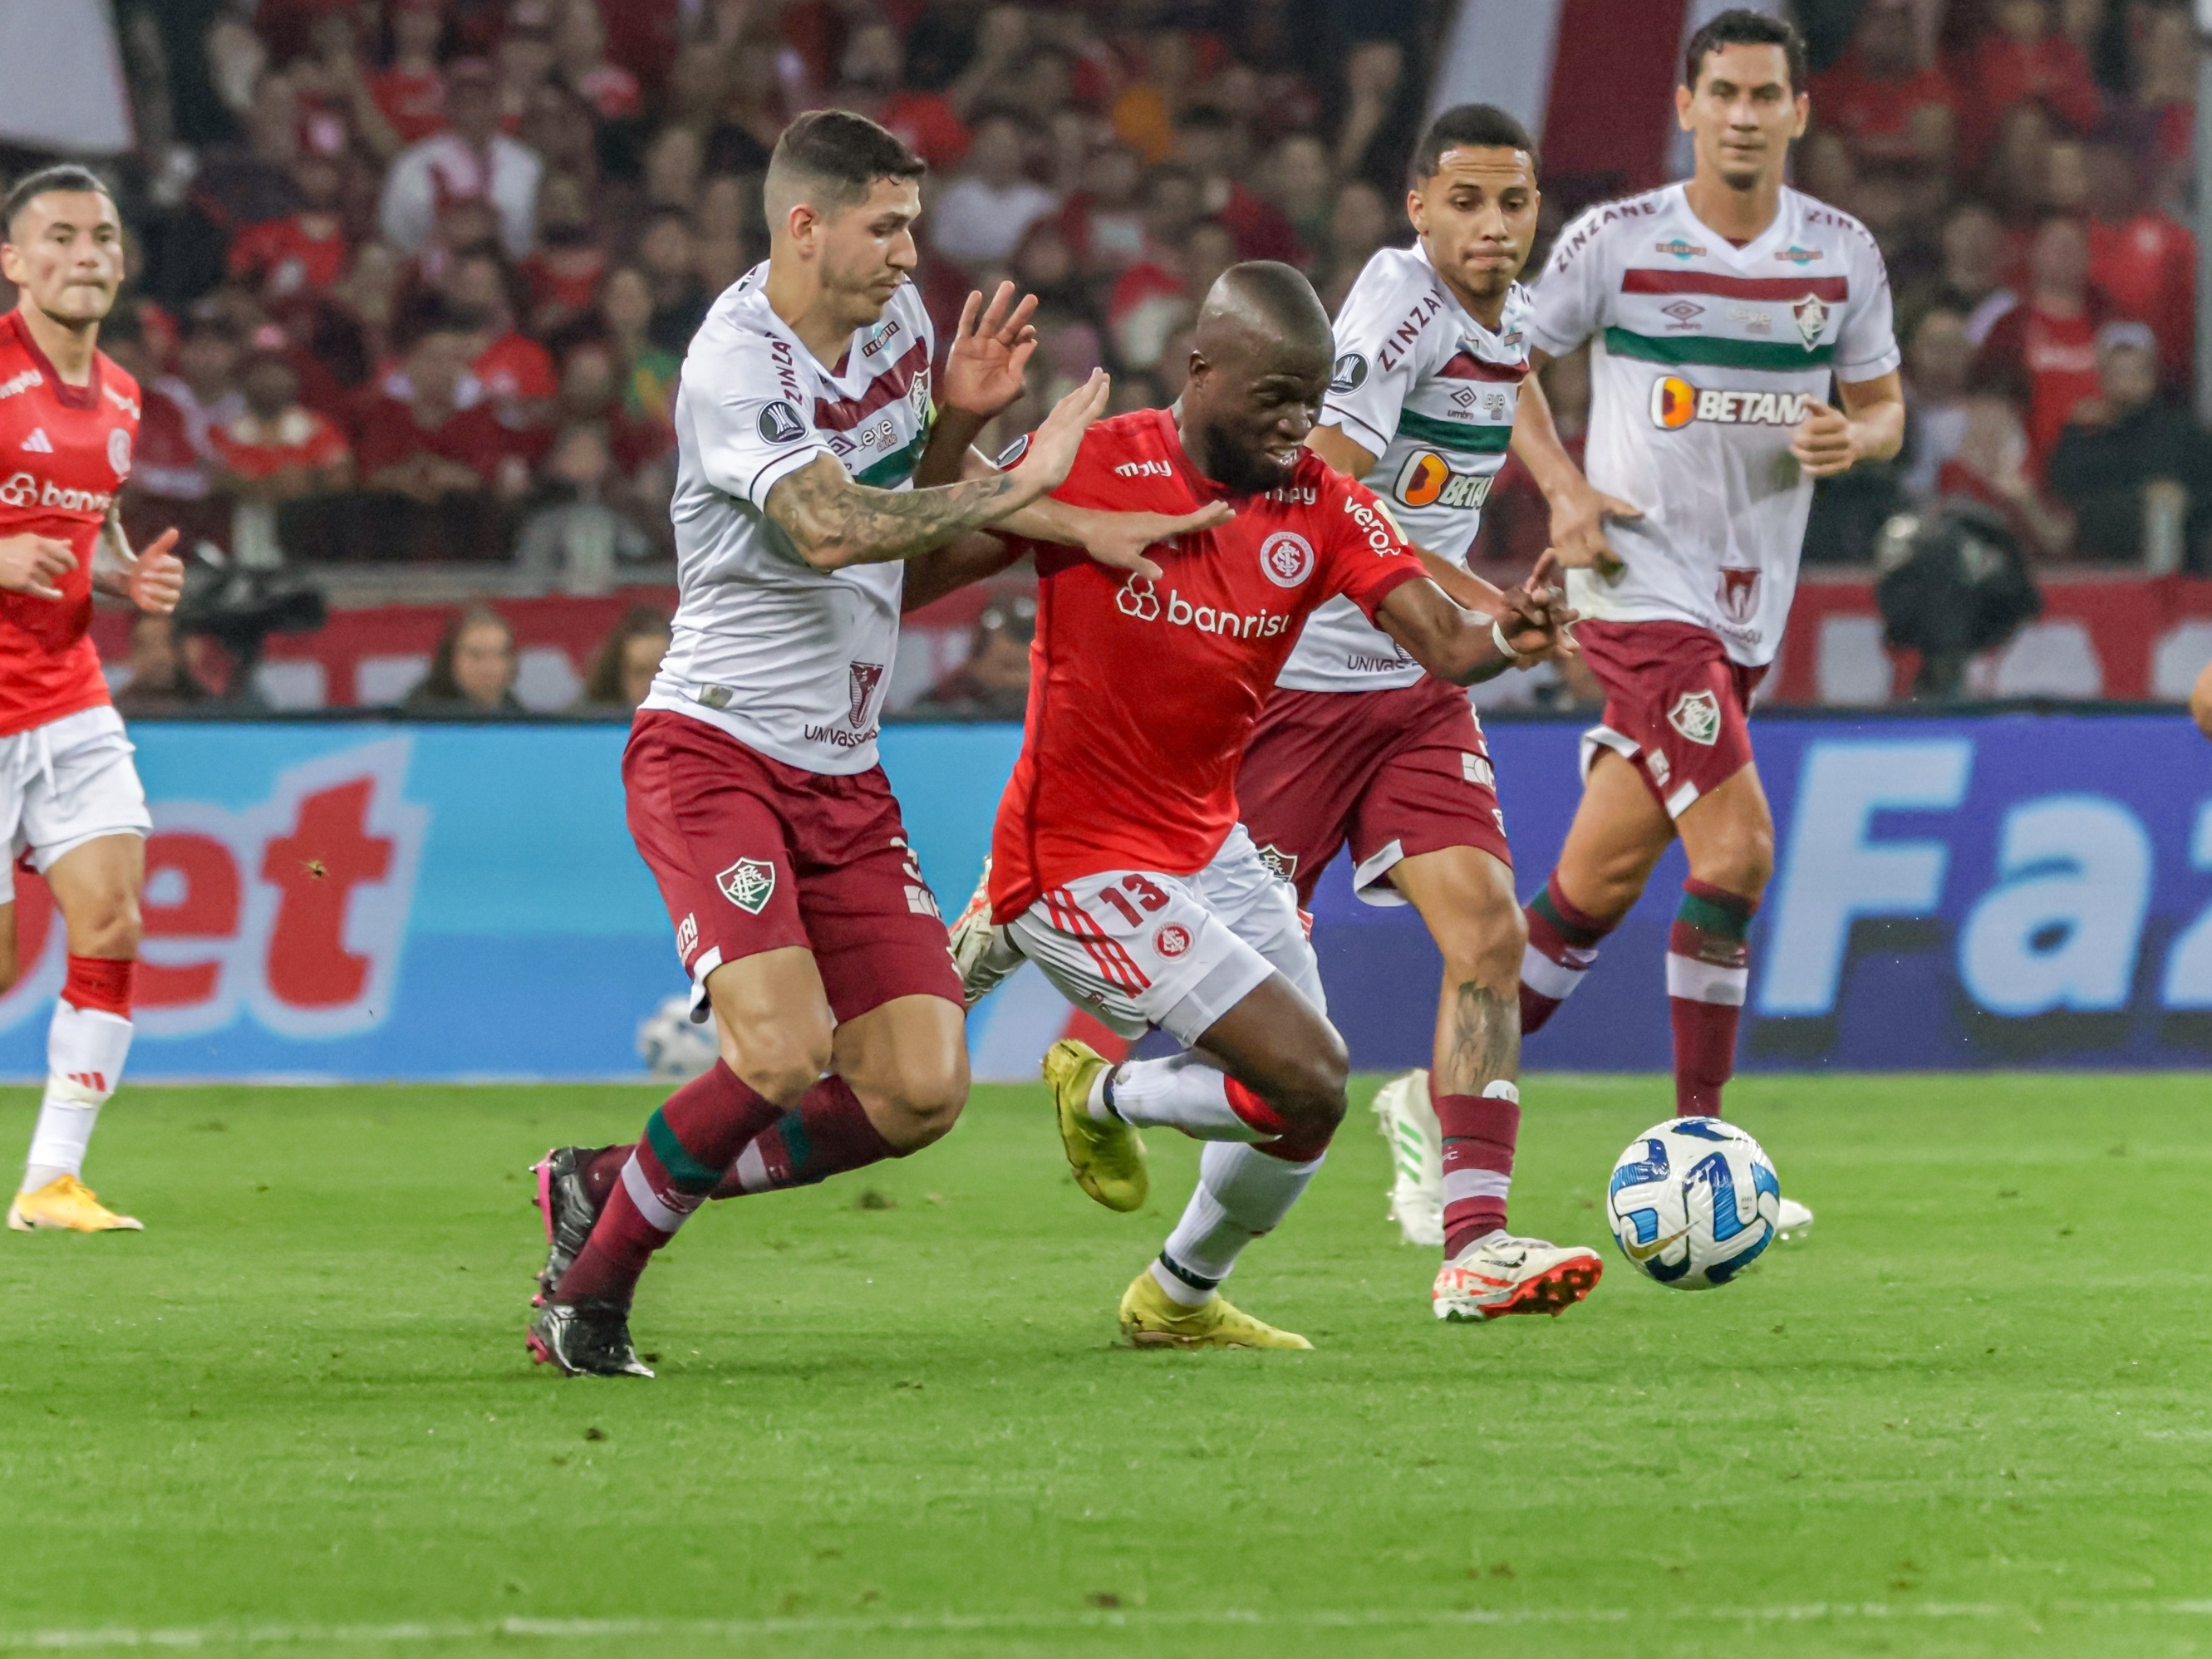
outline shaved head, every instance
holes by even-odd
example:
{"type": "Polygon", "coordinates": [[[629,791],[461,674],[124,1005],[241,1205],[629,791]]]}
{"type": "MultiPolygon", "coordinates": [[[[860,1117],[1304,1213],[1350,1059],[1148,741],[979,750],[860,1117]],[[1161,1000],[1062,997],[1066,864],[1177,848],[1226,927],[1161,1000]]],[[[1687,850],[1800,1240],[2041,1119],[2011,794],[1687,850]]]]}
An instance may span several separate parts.
{"type": "Polygon", "coordinates": [[[1206,475],[1235,491],[1254,494],[1281,486],[1295,472],[1304,438],[1316,421],[1331,374],[1333,337],[1327,313],[1308,280],[1291,265],[1261,260],[1232,266],[1219,277],[1206,297],[1194,334],[1189,376],[1179,408],[1185,448],[1206,475]]]}

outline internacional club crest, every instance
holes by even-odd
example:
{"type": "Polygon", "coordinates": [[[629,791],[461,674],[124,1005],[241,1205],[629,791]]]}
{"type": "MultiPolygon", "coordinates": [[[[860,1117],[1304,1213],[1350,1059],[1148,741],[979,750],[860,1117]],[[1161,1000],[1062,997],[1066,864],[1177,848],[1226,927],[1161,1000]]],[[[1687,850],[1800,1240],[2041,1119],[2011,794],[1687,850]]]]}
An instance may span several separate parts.
{"type": "Polygon", "coordinates": [[[1154,944],[1158,954],[1164,958],[1173,959],[1183,956],[1190,947],[1192,939],[1188,930],[1180,924],[1169,923],[1162,926],[1156,933],[1154,944]]]}
{"type": "Polygon", "coordinates": [[[732,903],[753,916],[760,915],[775,892],[775,870],[772,862],[742,858],[716,876],[717,885],[732,903]]]}
{"type": "Polygon", "coordinates": [[[1717,698],[1710,689],[1682,693],[1667,715],[1669,722],[1686,739],[1707,748],[1715,745],[1721,729],[1722,719],[1717,698]]]}
{"type": "Polygon", "coordinates": [[[1307,580],[1315,565],[1315,554],[1310,545],[1301,535],[1281,530],[1266,538],[1260,549],[1260,562],[1264,573],[1273,585],[1287,589],[1296,587],[1307,580]]]}

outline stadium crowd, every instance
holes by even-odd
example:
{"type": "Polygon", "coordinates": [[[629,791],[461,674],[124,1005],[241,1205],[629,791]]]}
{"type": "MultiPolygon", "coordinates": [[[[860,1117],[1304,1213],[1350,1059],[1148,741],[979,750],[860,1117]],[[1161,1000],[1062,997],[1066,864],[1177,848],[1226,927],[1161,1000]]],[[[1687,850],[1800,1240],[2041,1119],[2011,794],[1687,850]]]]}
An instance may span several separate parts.
{"type": "MultiPolygon", "coordinates": [[[[1172,400],[1197,297],[1227,264],[1264,256],[1301,264],[1333,306],[1376,247],[1405,239],[1400,175],[1449,8],[1425,0],[124,0],[118,13],[138,143],[113,169],[135,243],[134,279],[101,341],[149,390],[125,522],[139,540],[172,523],[246,569],[473,563],[495,592],[601,593],[670,576],[671,395],[684,348],[714,295],[766,254],[759,186],[769,145],[791,114],[836,104],[882,119],[930,161],[921,285],[942,325],[969,289],[1007,276],[1042,299],[1031,393],[999,423],[1011,436],[1097,364],[1113,371],[1117,409],[1172,400]]],[[[1808,558],[1864,564],[1899,512],[1969,499],[2003,520],[2032,560],[2204,569],[2212,534],[2212,441],[2191,416],[2194,249],[2187,225],[2196,50],[2186,7],[2169,0],[1803,0],[1798,11],[1815,48],[1814,125],[1796,158],[1799,185],[1861,216],[1880,240],[1894,281],[1912,410],[1905,454],[1822,487],[1808,558]]],[[[1017,603],[994,603],[976,618],[975,660],[924,701],[945,713],[1008,708],[1027,621],[1017,603]]],[[[1524,568],[1547,539],[1541,499],[1509,471],[1477,552],[1500,570],[1524,568]]],[[[1589,398],[1585,366],[1570,358],[1547,376],[1563,432],[1575,437],[1589,398]]],[[[468,690],[459,621],[424,687],[478,708],[501,705],[468,690]]],[[[144,668],[197,678],[177,643],[146,640],[144,668]]],[[[1547,234],[1584,202],[1547,195],[1547,234]]]]}

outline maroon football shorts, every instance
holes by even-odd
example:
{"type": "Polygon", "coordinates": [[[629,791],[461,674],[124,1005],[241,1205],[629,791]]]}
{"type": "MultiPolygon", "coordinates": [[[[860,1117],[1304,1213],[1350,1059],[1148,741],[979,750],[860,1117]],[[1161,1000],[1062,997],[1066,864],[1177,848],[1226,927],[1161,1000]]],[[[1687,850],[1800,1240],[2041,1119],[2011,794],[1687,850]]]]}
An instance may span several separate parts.
{"type": "Polygon", "coordinates": [[[1308,908],[1322,872],[1348,841],[1355,863],[1354,889],[1366,902],[1384,906],[1406,903],[1391,884],[1389,872],[1402,860],[1452,847],[1474,847],[1511,865],[1486,738],[1464,690],[1428,677],[1411,686],[1356,691],[1322,692],[1278,688],[1272,693],[1247,747],[1237,785],[1241,817],[1264,858],[1296,886],[1302,908],[1308,908]]]}
{"type": "Polygon", "coordinates": [[[1575,624],[1575,637],[1589,667],[1607,694],[1601,724],[1583,734],[1581,763],[1585,777],[1600,748],[1610,749],[1632,763],[1664,811],[1673,819],[1754,759],[1747,724],[1751,698],[1767,670],[1733,663],[1718,635],[1692,624],[1669,621],[1609,622],[1586,620],[1575,624]]]}
{"type": "Polygon", "coordinates": [[[835,1016],[847,1021],[897,997],[927,994],[961,1005],[961,988],[938,905],[907,842],[898,807],[880,767],[848,776],[817,774],[771,759],[706,722],[670,711],[646,709],[638,715],[623,760],[629,825],[640,854],[653,873],[675,928],[678,953],[694,982],[694,1010],[704,1006],[706,978],[721,963],[781,947],[800,946],[812,951],[835,1016]]]}

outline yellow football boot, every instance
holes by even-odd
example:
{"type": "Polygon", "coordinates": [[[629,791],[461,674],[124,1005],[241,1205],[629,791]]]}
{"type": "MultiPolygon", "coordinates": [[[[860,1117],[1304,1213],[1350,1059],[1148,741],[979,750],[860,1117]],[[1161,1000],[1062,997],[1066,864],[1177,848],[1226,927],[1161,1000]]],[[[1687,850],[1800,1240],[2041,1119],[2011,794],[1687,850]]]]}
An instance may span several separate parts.
{"type": "Polygon", "coordinates": [[[1046,1053],[1042,1067],[1042,1077],[1054,1090],[1059,1127],[1066,1156],[1082,1189],[1103,1206],[1120,1212],[1140,1208],[1148,1196],[1149,1177],[1143,1140],[1133,1127],[1116,1119],[1095,1119],[1087,1108],[1092,1082],[1110,1063],[1082,1042],[1066,1040],[1054,1042],[1046,1053]]]}
{"type": "Polygon", "coordinates": [[[7,1214],[7,1225],[14,1231],[61,1230],[85,1232],[143,1230],[143,1224],[135,1218],[117,1214],[100,1204],[95,1194],[74,1176],[62,1175],[33,1192],[18,1192],[7,1214]]]}
{"type": "Polygon", "coordinates": [[[1203,1305],[1189,1309],[1174,1301],[1162,1290],[1147,1266],[1130,1285],[1119,1304],[1120,1330],[1133,1346],[1140,1347],[1225,1348],[1310,1350],[1313,1345],[1303,1335],[1275,1328],[1237,1310],[1217,1293],[1203,1305]]]}

